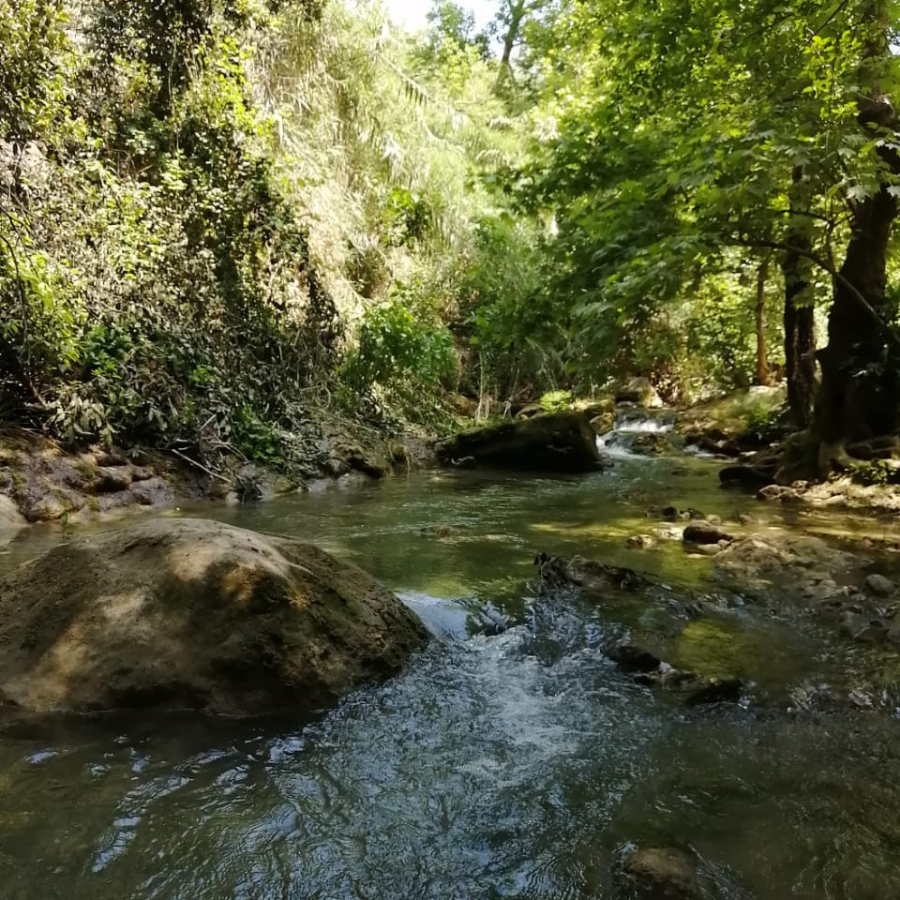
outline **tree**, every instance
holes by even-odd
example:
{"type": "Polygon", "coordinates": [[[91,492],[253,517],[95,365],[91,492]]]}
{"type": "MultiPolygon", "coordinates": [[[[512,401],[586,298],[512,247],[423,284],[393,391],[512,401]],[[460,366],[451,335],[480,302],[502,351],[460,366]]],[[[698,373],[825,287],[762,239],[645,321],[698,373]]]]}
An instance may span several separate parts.
{"type": "Polygon", "coordinates": [[[512,77],[512,60],[513,54],[520,40],[527,20],[548,5],[548,0],[501,0],[501,6],[495,20],[495,28],[502,41],[502,47],[498,80],[498,86],[502,86],[505,81],[512,77]]]}
{"type": "Polygon", "coordinates": [[[889,325],[896,311],[885,288],[886,263],[896,206],[898,166],[893,109],[886,98],[894,78],[889,42],[892,5],[883,2],[799,3],[789,9],[773,0],[740,3],[724,0],[699,5],[652,3],[609,3],[577,3],[555,28],[556,58],[572,58],[563,76],[556,74],[556,136],[539,148],[535,164],[521,175],[518,190],[532,208],[554,209],[560,223],[558,281],[584,322],[606,341],[676,303],[686,289],[728,265],[727,247],[779,252],[785,285],[785,327],[789,393],[797,425],[806,426],[814,387],[813,310],[823,275],[834,281],[829,346],[821,355],[823,380],[810,441],[824,448],[823,465],[840,461],[831,448],[894,426],[898,398],[889,325]]]}
{"type": "Polygon", "coordinates": [[[486,59],[489,55],[489,35],[477,32],[474,14],[452,0],[432,0],[432,7],[427,14],[427,20],[429,24],[429,51],[432,57],[437,57],[449,50],[465,50],[470,47],[474,47],[481,58],[486,59]]]}
{"type": "Polygon", "coordinates": [[[898,214],[897,196],[900,192],[900,158],[896,134],[900,121],[889,98],[889,89],[896,84],[896,66],[890,44],[893,5],[877,0],[855,4],[855,24],[861,34],[858,68],[857,135],[870,157],[868,166],[849,188],[850,235],[843,263],[834,280],[834,296],[829,318],[828,345],[820,355],[823,376],[812,428],[812,446],[820,472],[847,463],[847,443],[893,432],[897,427],[900,397],[900,342],[891,327],[897,312],[896,297],[886,291],[888,258],[893,226],[898,214]]]}

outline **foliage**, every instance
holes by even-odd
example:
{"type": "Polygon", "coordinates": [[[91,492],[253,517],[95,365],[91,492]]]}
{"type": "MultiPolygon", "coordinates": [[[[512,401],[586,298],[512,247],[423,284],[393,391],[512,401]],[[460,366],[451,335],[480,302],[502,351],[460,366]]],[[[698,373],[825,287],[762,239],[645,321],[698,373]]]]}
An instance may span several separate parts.
{"type": "Polygon", "coordinates": [[[377,404],[379,396],[407,415],[424,417],[427,398],[436,396],[441,382],[452,378],[456,365],[451,333],[438,321],[428,322],[415,315],[408,307],[409,291],[399,286],[386,303],[368,309],[360,331],[358,345],[348,354],[341,371],[345,401],[353,405],[361,401],[377,404]]]}
{"type": "Polygon", "coordinates": [[[550,414],[566,411],[572,407],[574,400],[573,394],[569,391],[552,391],[543,395],[540,400],[540,405],[543,411],[550,414]]]}
{"type": "MultiPolygon", "coordinates": [[[[88,7],[83,25],[94,41],[80,54],[66,39],[61,16],[49,44],[66,48],[45,95],[55,106],[38,143],[7,142],[4,175],[8,188],[0,202],[16,240],[0,245],[0,334],[8,363],[1,388],[22,405],[19,414],[37,419],[71,443],[124,440],[166,445],[236,442],[250,456],[260,456],[260,441],[246,410],[265,432],[289,417],[289,395],[333,369],[339,335],[334,311],[310,263],[306,233],[279,191],[272,158],[267,151],[269,127],[248,102],[248,54],[241,49],[227,9],[214,9],[189,28],[183,16],[152,21],[190,36],[190,48],[163,42],[168,52],[187,53],[183,79],[168,80],[166,104],[159,103],[160,82],[143,64],[157,52],[141,16],[134,16],[111,57],[104,42],[110,16],[126,14],[120,4],[100,3],[88,7]],[[76,91],[96,78],[104,90],[76,91]]],[[[28,111],[24,108],[0,122],[3,133],[12,137],[28,111]]],[[[43,23],[43,13],[23,11],[43,23]]]]}
{"type": "Polygon", "coordinates": [[[748,410],[744,435],[751,437],[760,444],[767,444],[783,439],[790,429],[790,420],[787,408],[783,405],[767,408],[764,404],[751,406],[748,410]]]}
{"type": "MultiPolygon", "coordinates": [[[[897,62],[889,51],[894,4],[716,0],[699,5],[670,0],[497,0],[493,24],[483,34],[458,3],[434,0],[426,33],[412,36],[393,26],[380,2],[297,0],[0,0],[0,409],[76,444],[97,440],[233,450],[270,465],[294,456],[314,405],[338,398],[346,411],[433,422],[445,388],[480,396],[486,409],[520,398],[584,396],[611,378],[647,374],[666,399],[677,403],[751,384],[760,339],[777,368],[783,356],[782,306],[788,285],[803,284],[799,302],[825,310],[842,278],[840,260],[874,198],[896,204],[900,182],[895,135],[879,98],[896,84],[897,62]]],[[[896,367],[886,326],[843,370],[888,382],[896,367]]],[[[878,315],[896,321],[898,293],[869,278],[878,315]]],[[[776,431],[768,412],[750,425],[766,435],[776,431]]]]}
{"type": "MultiPolygon", "coordinates": [[[[539,239],[537,230],[506,215],[484,218],[478,225],[475,244],[466,271],[461,274],[458,290],[461,321],[458,331],[468,338],[471,354],[480,361],[478,367],[470,369],[470,380],[486,378],[502,394],[513,394],[523,385],[552,386],[565,379],[565,368],[570,342],[567,326],[548,296],[541,291],[541,258],[536,247],[539,239]]],[[[467,386],[477,391],[476,382],[467,386]]]]}
{"type": "Polygon", "coordinates": [[[866,462],[853,463],[850,468],[850,475],[855,482],[863,485],[884,487],[890,485],[900,484],[900,469],[894,460],[879,459],[866,462]]]}
{"type": "MultiPolygon", "coordinates": [[[[524,210],[553,212],[559,228],[550,271],[554,296],[603,357],[611,357],[614,346],[627,365],[639,370],[647,335],[686,303],[722,292],[713,285],[734,270],[736,253],[747,259],[790,245],[801,232],[825,278],[812,279],[811,292],[829,285],[840,245],[848,239],[848,208],[877,189],[879,175],[878,136],[861,134],[857,122],[860,64],[868,42],[864,4],[799,4],[786,16],[784,5],[763,0],[742,4],[721,0],[709,4],[576,2],[564,5],[549,33],[542,36],[545,110],[552,123],[535,145],[533,161],[520,169],[508,183],[524,210]]],[[[751,319],[746,312],[747,285],[722,296],[734,307],[718,317],[720,338],[707,345],[718,374],[751,369],[743,355],[751,319]]],[[[687,346],[671,344],[670,361],[703,342],[695,327],[687,346]]],[[[894,76],[885,68],[878,73],[885,83],[894,76]]],[[[694,311],[690,318],[700,326],[705,318],[694,311]]]]}

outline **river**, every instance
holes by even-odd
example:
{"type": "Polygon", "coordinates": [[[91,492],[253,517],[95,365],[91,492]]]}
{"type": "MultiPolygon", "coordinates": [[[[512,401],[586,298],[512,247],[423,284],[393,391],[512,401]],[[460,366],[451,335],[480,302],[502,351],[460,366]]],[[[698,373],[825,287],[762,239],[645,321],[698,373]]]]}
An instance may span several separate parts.
{"type": "MultiPolygon", "coordinates": [[[[644,515],[650,506],[694,507],[728,520],[752,512],[766,533],[803,529],[820,533],[880,531],[883,526],[861,519],[777,510],[717,488],[714,463],[690,457],[638,459],[620,450],[614,470],[582,478],[527,478],[477,473],[427,472],[351,491],[331,490],[248,507],[200,506],[169,513],[219,518],[247,528],[298,535],[356,562],[381,579],[421,614],[438,638],[399,678],[359,693],[317,721],[241,721],[152,716],[0,720],[0,898],[87,900],[426,900],[616,898],[610,872],[629,846],[677,846],[696,855],[714,897],[768,900],[895,900],[900,894],[900,722],[889,701],[867,710],[803,703],[802,698],[841,677],[856,653],[824,627],[735,611],[719,621],[691,621],[642,605],[606,609],[579,599],[535,602],[534,552],[587,556],[646,569],[674,582],[704,586],[712,563],[688,555],[678,541],[647,551],[626,550],[625,538],[653,528],[644,515]],[[618,638],[662,633],[670,661],[698,669],[726,665],[750,685],[741,705],[688,709],[672,698],[637,685],[609,662],[603,649],[618,638]],[[512,626],[502,631],[491,625],[502,613],[512,626]]],[[[34,528],[0,554],[0,570],[32,556],[67,534],[34,528]]]]}

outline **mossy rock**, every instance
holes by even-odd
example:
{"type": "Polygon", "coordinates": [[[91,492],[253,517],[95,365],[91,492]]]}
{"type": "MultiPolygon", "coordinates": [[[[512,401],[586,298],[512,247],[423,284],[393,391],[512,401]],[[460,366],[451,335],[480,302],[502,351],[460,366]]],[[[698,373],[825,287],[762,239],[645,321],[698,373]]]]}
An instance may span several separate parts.
{"type": "Polygon", "coordinates": [[[585,413],[563,412],[464,432],[439,445],[436,452],[443,463],[450,464],[471,458],[478,464],[497,468],[568,473],[588,472],[603,467],[604,461],[597,447],[596,434],[585,413]]]}

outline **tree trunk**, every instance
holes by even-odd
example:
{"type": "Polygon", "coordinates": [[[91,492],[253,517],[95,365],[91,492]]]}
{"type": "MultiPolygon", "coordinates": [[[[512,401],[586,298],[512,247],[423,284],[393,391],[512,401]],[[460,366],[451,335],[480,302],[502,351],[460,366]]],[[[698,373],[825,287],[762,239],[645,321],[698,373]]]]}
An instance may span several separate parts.
{"type": "Polygon", "coordinates": [[[829,320],[829,344],[820,354],[822,385],[815,411],[815,433],[822,446],[820,465],[829,466],[842,460],[838,448],[847,441],[860,440],[892,432],[897,424],[898,387],[896,374],[888,363],[884,322],[893,317],[885,297],[887,248],[892,225],[897,215],[896,201],[884,185],[878,194],[860,203],[853,220],[853,229],[844,263],[835,282],[834,297],[829,320]]]}
{"type": "Polygon", "coordinates": [[[796,213],[803,202],[799,195],[803,189],[804,172],[800,166],[794,168],[792,175],[791,223],[785,243],[793,249],[786,252],[782,260],[782,269],[785,285],[784,310],[784,328],[786,375],[789,408],[795,425],[800,430],[806,430],[810,425],[816,390],[816,365],[815,308],[811,298],[805,296],[809,285],[806,273],[809,264],[805,255],[812,251],[812,242],[807,229],[808,224],[796,213]]]}
{"type": "MultiPolygon", "coordinates": [[[[887,253],[893,224],[898,214],[897,201],[884,181],[877,193],[861,201],[854,209],[851,235],[845,259],[835,283],[834,298],[829,320],[829,344],[821,353],[822,383],[814,414],[814,438],[818,445],[818,464],[821,471],[842,467],[847,462],[845,449],[846,443],[893,433],[897,428],[900,393],[897,368],[897,343],[885,324],[893,319],[896,310],[886,296],[886,275],[887,253]]],[[[896,119],[893,109],[886,99],[864,101],[861,105],[860,122],[894,127],[896,119]]],[[[900,175],[900,155],[886,144],[877,150],[890,172],[900,175]]]]}
{"type": "Polygon", "coordinates": [[[517,0],[508,3],[506,30],[504,34],[503,47],[497,83],[498,88],[502,86],[506,79],[511,73],[511,58],[527,11],[526,6],[526,0],[517,0]]]}
{"type": "Polygon", "coordinates": [[[501,59],[501,73],[505,73],[511,65],[511,56],[515,45],[516,33],[516,29],[511,27],[507,33],[504,39],[503,49],[501,59]]]}
{"type": "MultiPolygon", "coordinates": [[[[846,465],[849,460],[846,448],[848,443],[894,432],[897,426],[900,383],[898,376],[898,340],[888,326],[896,311],[886,295],[887,252],[898,209],[897,200],[891,192],[892,178],[900,175],[900,155],[893,144],[884,139],[876,149],[885,170],[877,190],[852,206],[851,234],[844,262],[834,281],[834,297],[829,320],[829,344],[821,353],[822,380],[811,432],[820,474],[846,465]]],[[[889,33],[891,20],[886,0],[869,0],[860,25],[869,30],[865,53],[860,65],[859,82],[869,92],[858,101],[858,123],[866,137],[891,136],[898,126],[898,116],[878,83],[886,61],[892,58],[889,33]]]]}
{"type": "Polygon", "coordinates": [[[756,380],[759,385],[768,385],[770,381],[766,342],[765,290],[769,267],[769,258],[767,255],[760,264],[757,275],[756,310],[757,365],[756,380]]]}
{"type": "MultiPolygon", "coordinates": [[[[806,286],[801,283],[799,291],[795,285],[785,287],[784,329],[785,339],[786,377],[789,408],[795,425],[801,431],[809,427],[816,394],[816,351],[814,307],[810,305],[797,305],[794,298],[806,286]]],[[[792,266],[787,261],[784,266],[786,281],[792,266]]]]}

